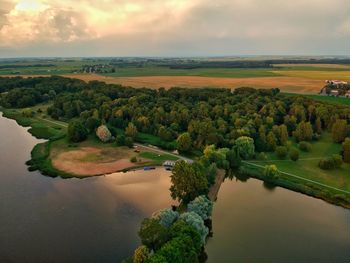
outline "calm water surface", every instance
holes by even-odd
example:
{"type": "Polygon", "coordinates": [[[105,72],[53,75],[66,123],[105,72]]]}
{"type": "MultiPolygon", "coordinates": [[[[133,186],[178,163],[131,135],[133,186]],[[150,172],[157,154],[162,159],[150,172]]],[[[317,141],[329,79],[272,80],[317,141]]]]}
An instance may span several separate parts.
{"type": "MultiPolygon", "coordinates": [[[[0,117],[0,262],[33,262],[37,263],[64,262],[119,262],[130,254],[139,243],[137,232],[141,220],[157,209],[168,207],[172,204],[168,191],[170,184],[169,173],[160,168],[155,171],[135,172],[82,179],[66,179],[45,177],[36,172],[28,172],[24,162],[29,159],[32,147],[40,141],[31,136],[24,128],[19,126],[12,120],[0,117]]],[[[350,262],[350,211],[326,203],[322,201],[280,188],[271,188],[263,185],[261,181],[251,179],[246,182],[234,181],[227,180],[222,186],[213,212],[213,238],[209,239],[207,246],[208,262],[350,262]]]]}
{"type": "Polygon", "coordinates": [[[253,179],[243,182],[235,179],[231,181],[227,178],[220,190],[213,212],[213,238],[209,239],[206,250],[209,257],[208,262],[213,263],[218,262],[222,263],[241,262],[350,262],[350,211],[327,203],[323,201],[278,187],[272,188],[265,185],[259,180],[253,179]]]}
{"type": "Polygon", "coordinates": [[[46,177],[37,172],[28,172],[25,163],[30,157],[30,151],[39,141],[30,135],[25,128],[18,126],[15,121],[0,117],[0,263],[11,262],[61,262],[120,262],[122,258],[128,257],[139,243],[137,232],[142,219],[158,209],[170,206],[173,202],[170,198],[169,192],[170,182],[169,173],[163,170],[133,172],[126,174],[119,174],[83,179],[66,179],[46,177]]]}

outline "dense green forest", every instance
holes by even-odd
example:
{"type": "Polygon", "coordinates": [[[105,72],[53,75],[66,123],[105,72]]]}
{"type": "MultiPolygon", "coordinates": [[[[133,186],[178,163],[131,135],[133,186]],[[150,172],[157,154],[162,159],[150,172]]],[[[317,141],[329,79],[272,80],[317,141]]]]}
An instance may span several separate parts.
{"type": "Polygon", "coordinates": [[[129,137],[133,137],[138,132],[154,135],[169,143],[170,148],[175,145],[170,143],[178,139],[189,139],[191,148],[183,149],[189,151],[193,149],[203,150],[207,145],[214,145],[219,148],[226,147],[231,148],[235,140],[242,136],[248,136],[254,139],[256,151],[275,151],[277,146],[284,146],[292,136],[297,142],[317,140],[322,131],[331,131],[336,125],[337,129],[333,130],[334,142],[341,143],[349,135],[348,124],[350,113],[349,107],[333,105],[299,96],[293,97],[282,95],[278,89],[264,90],[258,90],[251,88],[239,88],[232,92],[228,89],[182,89],[178,88],[153,90],[147,89],[137,89],[94,81],[88,83],[78,80],[60,77],[38,78],[18,78],[0,78],[1,104],[6,107],[26,107],[50,100],[54,101],[47,111],[52,118],[62,120],[79,119],[92,134],[95,128],[101,123],[106,123],[109,127],[118,129],[129,130],[129,137]],[[189,138],[183,137],[184,133],[189,135],[189,138]]]}

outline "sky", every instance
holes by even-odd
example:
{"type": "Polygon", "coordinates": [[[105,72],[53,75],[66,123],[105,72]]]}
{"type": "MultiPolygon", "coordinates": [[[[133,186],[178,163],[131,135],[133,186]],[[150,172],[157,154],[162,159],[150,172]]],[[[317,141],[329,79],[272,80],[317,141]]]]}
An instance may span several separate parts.
{"type": "Polygon", "coordinates": [[[165,0],[135,0],[131,1],[121,0],[0,0],[0,57],[55,57],[108,56],[208,56],[261,55],[350,55],[350,0],[344,0],[165,0]]]}

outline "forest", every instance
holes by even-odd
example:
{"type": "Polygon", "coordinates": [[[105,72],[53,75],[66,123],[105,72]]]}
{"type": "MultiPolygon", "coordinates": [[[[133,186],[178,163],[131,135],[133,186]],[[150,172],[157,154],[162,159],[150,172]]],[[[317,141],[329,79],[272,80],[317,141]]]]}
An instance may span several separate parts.
{"type": "Polygon", "coordinates": [[[47,109],[47,113],[54,119],[68,121],[72,119],[79,119],[90,132],[94,134],[94,130],[100,123],[106,123],[110,128],[135,130],[134,133],[141,132],[159,137],[171,147],[176,140],[187,136],[180,136],[188,133],[191,144],[185,151],[202,150],[208,145],[214,145],[219,148],[232,147],[236,139],[242,136],[248,136],[254,140],[255,148],[257,152],[275,151],[277,146],[284,146],[291,137],[298,142],[316,140],[325,131],[333,132],[333,140],[337,143],[342,143],[349,134],[348,124],[350,113],[350,109],[345,106],[328,104],[300,96],[286,96],[280,93],[278,88],[269,90],[248,88],[239,88],[232,92],[228,89],[183,89],[177,88],[153,90],[147,89],[137,89],[95,81],[87,83],[79,80],[60,77],[38,78],[17,78],[0,78],[1,100],[1,105],[5,107],[21,108],[52,100],[52,105],[47,109]]]}

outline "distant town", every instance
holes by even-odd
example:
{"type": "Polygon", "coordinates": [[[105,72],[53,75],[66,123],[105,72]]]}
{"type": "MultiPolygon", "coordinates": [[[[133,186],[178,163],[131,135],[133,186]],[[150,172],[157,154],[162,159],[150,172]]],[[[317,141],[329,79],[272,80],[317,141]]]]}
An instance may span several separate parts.
{"type": "Polygon", "coordinates": [[[325,81],[326,85],[321,89],[320,93],[321,95],[339,97],[343,97],[350,98],[350,85],[348,82],[337,80],[327,80],[325,81]]]}

